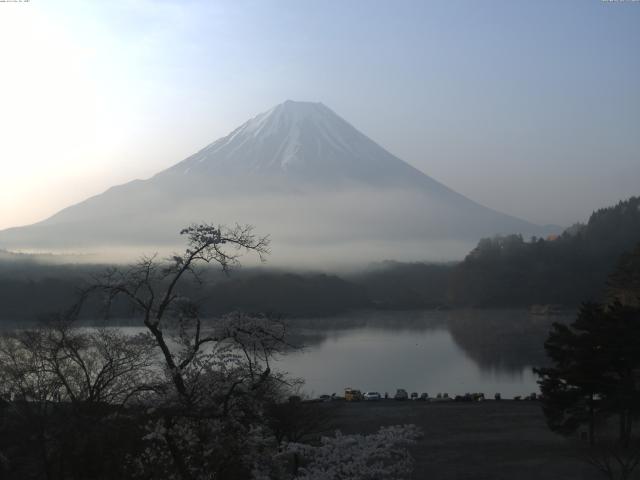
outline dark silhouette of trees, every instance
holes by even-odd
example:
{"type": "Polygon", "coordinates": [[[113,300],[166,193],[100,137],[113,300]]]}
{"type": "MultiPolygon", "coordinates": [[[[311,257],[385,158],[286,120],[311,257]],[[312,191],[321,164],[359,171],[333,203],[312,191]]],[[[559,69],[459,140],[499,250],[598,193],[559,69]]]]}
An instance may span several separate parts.
{"type": "Polygon", "coordinates": [[[114,329],[79,330],[67,316],[54,318],[38,328],[5,332],[0,338],[0,397],[5,405],[0,411],[0,456],[4,457],[4,478],[45,478],[50,479],[85,478],[118,479],[124,475],[122,457],[127,451],[134,452],[141,447],[142,426],[131,415],[128,407],[139,403],[158,383],[158,376],[151,367],[155,358],[154,345],[146,335],[128,336],[114,329]]]}
{"type": "Polygon", "coordinates": [[[610,301],[618,301],[623,304],[640,307],[640,243],[638,243],[633,251],[623,254],[620,258],[616,269],[613,274],[609,277],[607,284],[607,296],[610,301]]]}
{"type": "Polygon", "coordinates": [[[575,321],[570,326],[555,324],[545,344],[545,349],[554,366],[535,370],[540,376],[540,384],[543,397],[543,408],[551,429],[565,435],[573,433],[582,425],[588,425],[591,444],[596,442],[596,426],[613,415],[618,418],[617,442],[626,447],[630,442],[634,419],[640,411],[640,337],[640,310],[617,303],[606,307],[595,303],[583,304],[575,321]]]}
{"type": "Polygon", "coordinates": [[[549,367],[536,369],[542,393],[543,410],[551,430],[564,435],[571,435],[584,425],[588,426],[589,449],[586,453],[587,461],[611,479],[629,479],[640,462],[640,439],[634,436],[634,424],[640,413],[640,314],[636,296],[629,293],[637,293],[635,281],[640,271],[636,248],[633,253],[622,256],[617,269],[610,277],[608,295],[610,300],[608,304],[584,303],[572,325],[555,324],[544,346],[553,365],[549,367]]]}
{"type": "Polygon", "coordinates": [[[543,409],[551,430],[564,435],[573,434],[582,424],[588,424],[590,444],[595,442],[595,429],[596,419],[602,408],[601,396],[604,391],[604,371],[606,367],[603,361],[601,344],[605,341],[598,336],[604,313],[602,306],[597,304],[583,304],[575,322],[569,326],[555,323],[545,343],[545,350],[553,363],[552,367],[536,369],[536,373],[541,377],[539,383],[543,397],[543,409]]]}
{"type": "Polygon", "coordinates": [[[460,264],[453,268],[450,286],[450,299],[453,304],[479,306],[517,306],[537,304],[556,304],[576,306],[586,299],[602,300],[608,275],[615,267],[621,254],[634,248],[640,241],[640,197],[633,197],[614,206],[593,212],[586,225],[575,225],[565,230],[560,236],[526,241],[519,235],[500,236],[481,240],[460,264]]]}

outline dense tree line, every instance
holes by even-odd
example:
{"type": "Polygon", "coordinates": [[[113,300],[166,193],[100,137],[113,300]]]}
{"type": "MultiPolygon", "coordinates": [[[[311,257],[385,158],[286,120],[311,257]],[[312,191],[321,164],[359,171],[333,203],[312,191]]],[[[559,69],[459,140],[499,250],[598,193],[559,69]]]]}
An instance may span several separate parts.
{"type": "Polygon", "coordinates": [[[640,242],[633,251],[624,253],[620,258],[616,269],[607,282],[607,299],[611,302],[617,301],[623,304],[635,307],[640,307],[640,242]]]}
{"type": "Polygon", "coordinates": [[[476,248],[453,270],[450,282],[450,298],[454,304],[481,306],[516,306],[536,304],[553,304],[578,305],[586,299],[602,299],[608,275],[615,267],[620,255],[633,249],[640,241],[640,197],[633,197],[612,207],[599,210],[592,214],[586,225],[574,225],[557,237],[546,239],[536,238],[526,241],[519,234],[481,240],[476,248]]]}

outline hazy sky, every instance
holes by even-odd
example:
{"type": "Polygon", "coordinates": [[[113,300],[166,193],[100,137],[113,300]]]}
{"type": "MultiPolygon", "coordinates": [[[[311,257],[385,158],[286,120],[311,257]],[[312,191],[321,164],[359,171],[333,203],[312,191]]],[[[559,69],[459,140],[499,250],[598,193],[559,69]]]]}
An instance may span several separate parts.
{"type": "Polygon", "coordinates": [[[0,3],[0,228],[34,222],[117,183],[150,176],[222,136],[252,116],[287,99],[321,101],[398,157],[482,204],[539,223],[569,224],[585,218],[591,210],[640,192],[640,2],[574,1],[298,1],[60,1],[31,0],[27,3],[0,3]]]}

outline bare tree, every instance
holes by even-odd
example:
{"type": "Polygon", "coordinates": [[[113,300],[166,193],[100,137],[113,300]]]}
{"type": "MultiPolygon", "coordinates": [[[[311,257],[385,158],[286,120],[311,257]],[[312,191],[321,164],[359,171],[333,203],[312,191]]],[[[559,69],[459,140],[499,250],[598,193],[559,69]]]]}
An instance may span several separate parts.
{"type": "Polygon", "coordinates": [[[193,284],[204,284],[207,265],[219,266],[225,274],[239,265],[240,254],[251,252],[263,262],[268,252],[269,238],[255,235],[251,226],[226,227],[206,225],[192,225],[181,232],[187,239],[187,246],[184,252],[161,262],[155,257],[146,257],[127,269],[110,269],[83,292],[85,296],[98,292],[103,293],[107,306],[123,299],[134,309],[159,348],[167,380],[166,389],[155,399],[153,420],[146,438],[153,447],[135,461],[140,473],[187,479],[204,478],[214,474],[221,478],[246,475],[250,464],[255,460],[250,453],[266,438],[263,433],[265,405],[277,400],[287,383],[283,376],[272,370],[270,359],[285,347],[285,326],[280,320],[266,315],[229,314],[220,319],[204,321],[198,304],[191,299],[193,284]]]}
{"type": "Polygon", "coordinates": [[[155,346],[148,335],[127,336],[117,330],[102,328],[84,331],[76,327],[73,322],[59,318],[37,328],[9,332],[0,337],[0,377],[2,381],[2,395],[13,400],[28,400],[41,405],[54,401],[66,401],[76,403],[106,403],[112,405],[123,405],[135,395],[153,389],[155,382],[153,369],[155,346]]]}
{"type": "Polygon", "coordinates": [[[201,283],[202,264],[218,264],[225,273],[239,265],[239,258],[242,252],[255,252],[262,262],[268,253],[269,238],[253,235],[253,227],[236,225],[232,228],[202,224],[188,227],[179,232],[187,237],[187,249],[181,254],[175,254],[165,262],[159,262],[155,256],[142,258],[139,262],[125,270],[113,268],[109,270],[84,292],[85,296],[97,290],[106,294],[108,304],[123,296],[141,315],[143,324],[153,336],[162,353],[166,367],[179,394],[186,399],[190,398],[182,371],[192,362],[196,355],[206,344],[218,341],[217,337],[202,334],[202,324],[198,308],[180,288],[182,281],[187,275],[201,283]],[[179,360],[177,354],[172,350],[163,330],[170,322],[177,320],[182,338],[182,347],[188,347],[190,351],[179,360]],[[187,332],[191,337],[187,342],[187,332]]]}

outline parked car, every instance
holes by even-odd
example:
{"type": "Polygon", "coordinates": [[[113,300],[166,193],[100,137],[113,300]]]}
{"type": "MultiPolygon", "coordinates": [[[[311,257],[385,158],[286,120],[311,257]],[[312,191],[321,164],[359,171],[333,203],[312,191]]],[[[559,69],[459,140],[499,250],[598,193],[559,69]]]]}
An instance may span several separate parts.
{"type": "Polygon", "coordinates": [[[418,398],[418,393],[416,392],[412,392],[410,396],[410,399],[413,400],[417,400],[418,398]]]}
{"type": "Polygon", "coordinates": [[[348,401],[359,401],[363,399],[363,396],[360,390],[348,388],[346,388],[345,391],[345,400],[348,401]]]}
{"type": "Polygon", "coordinates": [[[382,397],[381,396],[379,392],[367,392],[365,393],[364,394],[364,400],[367,401],[374,401],[381,400],[382,397]]]}
{"type": "Polygon", "coordinates": [[[397,389],[396,393],[394,397],[395,400],[406,400],[408,399],[408,395],[405,389],[397,389]]]}
{"type": "Polygon", "coordinates": [[[332,396],[331,396],[327,394],[322,394],[324,395],[320,395],[319,400],[323,402],[327,402],[332,401],[332,396]]]}

